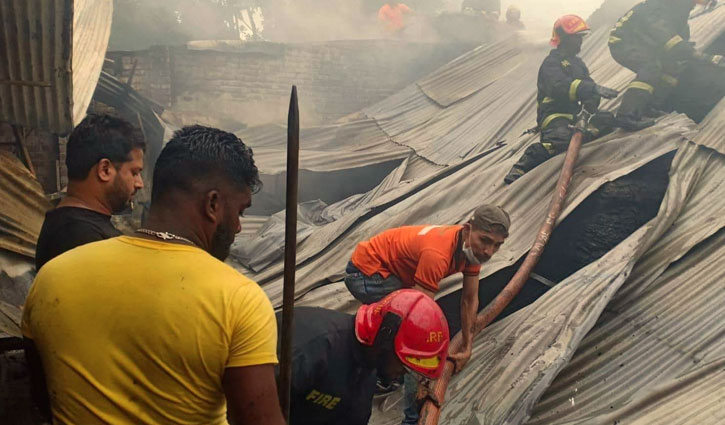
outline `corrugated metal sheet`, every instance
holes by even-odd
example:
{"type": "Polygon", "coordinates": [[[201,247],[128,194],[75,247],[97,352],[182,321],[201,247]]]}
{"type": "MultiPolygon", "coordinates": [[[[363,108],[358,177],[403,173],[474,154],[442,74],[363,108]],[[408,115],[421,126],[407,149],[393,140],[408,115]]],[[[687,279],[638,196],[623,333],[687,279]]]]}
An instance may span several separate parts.
{"type": "Polygon", "coordinates": [[[479,91],[515,70],[525,62],[520,49],[521,44],[517,41],[515,36],[501,42],[488,45],[484,45],[449,63],[430,76],[421,80],[417,84],[420,90],[442,107],[446,107],[479,91]]]}
{"type": "Polygon", "coordinates": [[[713,149],[725,155],[725,98],[717,106],[710,115],[707,116],[698,126],[698,130],[697,134],[693,136],[693,141],[713,149]]]}
{"type": "Polygon", "coordinates": [[[23,337],[20,329],[20,325],[22,314],[20,308],[4,302],[0,300],[0,338],[7,336],[19,338],[23,337]]]}
{"type": "MultiPolygon", "coordinates": [[[[305,240],[298,250],[297,290],[299,296],[330,281],[339,279],[356,243],[388,228],[406,224],[423,223],[453,223],[462,221],[483,200],[506,206],[516,224],[512,229],[510,240],[484,268],[484,276],[511,265],[527,251],[536,236],[529,230],[544,219],[550,192],[553,188],[563,157],[556,157],[528,174],[511,186],[503,186],[502,179],[516,160],[501,149],[456,167],[450,167],[430,176],[393,189],[348,212],[336,221],[318,229],[305,240]]],[[[684,141],[682,134],[692,131],[692,122],[682,116],[671,116],[645,133],[614,135],[586,145],[582,153],[581,166],[577,169],[564,216],[602,184],[628,173],[662,154],[674,150],[684,141]]],[[[282,263],[277,262],[253,277],[262,284],[276,306],[281,300],[282,263]]],[[[446,282],[442,293],[459,287],[460,282],[446,282]]]]}
{"type": "Polygon", "coordinates": [[[45,197],[41,185],[18,159],[7,151],[0,150],[0,206],[0,248],[33,258],[35,254],[35,246],[44,218],[44,214],[51,206],[45,197]]]}
{"type": "MultiPolygon", "coordinates": [[[[322,172],[357,168],[389,161],[401,160],[410,155],[410,151],[389,142],[387,150],[353,151],[325,151],[301,149],[299,153],[299,167],[305,170],[322,172]]],[[[255,161],[262,174],[273,175],[286,172],[286,149],[253,148],[255,161]]]]}
{"type": "Polygon", "coordinates": [[[102,71],[98,80],[98,84],[94,86],[93,99],[113,107],[126,119],[142,130],[147,142],[146,158],[147,168],[150,171],[163,146],[164,142],[171,137],[171,130],[159,117],[165,109],[160,105],[146,98],[137,92],[130,86],[104,71],[102,71]]]}
{"type": "MultiPolygon", "coordinates": [[[[369,192],[352,196],[329,206],[318,200],[301,204],[298,209],[297,243],[302,243],[315,232],[327,225],[340,219],[355,210],[364,208],[375,200],[400,187],[405,184],[402,179],[410,163],[410,159],[406,159],[394,170],[384,178],[382,182],[369,192]]],[[[262,226],[254,225],[258,231],[237,238],[231,252],[232,257],[250,271],[254,270],[259,271],[264,269],[281,258],[283,253],[284,229],[284,210],[268,218],[262,226]]]]}
{"type": "Polygon", "coordinates": [[[375,120],[380,128],[389,136],[394,138],[405,132],[423,125],[431,119],[443,109],[422,92],[417,85],[413,84],[377,104],[363,110],[364,115],[375,120]]]}
{"type": "Polygon", "coordinates": [[[73,104],[73,126],[77,125],[85,116],[96,88],[103,64],[110,36],[113,11],[113,0],[74,0],[72,62],[73,104]]]}
{"type": "MultiPolygon", "coordinates": [[[[476,339],[475,359],[466,373],[453,381],[440,424],[467,424],[474,416],[479,423],[521,423],[528,418],[537,401],[552,383],[557,374],[568,364],[575,350],[625,281],[630,292],[622,292],[623,304],[639,302],[646,292],[656,289],[656,279],[674,262],[725,226],[725,217],[720,213],[725,206],[725,158],[688,142],[682,146],[673,162],[669,187],[658,216],[601,259],[571,276],[551,290],[533,304],[489,328],[476,339]]],[[[573,381],[568,374],[566,399],[561,399],[561,388],[557,388],[552,400],[557,406],[542,405],[539,410],[546,418],[545,423],[568,423],[565,413],[571,411],[580,418],[572,423],[608,423],[599,416],[611,411],[610,405],[621,407],[631,399],[625,395],[639,384],[646,388],[646,382],[630,375],[611,388],[610,378],[604,381],[588,375],[599,366],[614,369],[645,354],[634,346],[627,359],[615,344],[628,344],[620,339],[594,344],[597,358],[594,363],[577,363],[578,376],[573,381]],[[575,396],[575,405],[568,399],[575,396]],[[605,388],[610,394],[604,398],[605,388]]],[[[678,332],[683,338],[690,332],[685,323],[673,330],[643,311],[648,320],[663,333],[678,332]]],[[[680,300],[681,313],[703,309],[693,292],[693,297],[680,300]]],[[[721,291],[715,278],[702,283],[708,291],[721,291]]],[[[638,337],[647,338],[646,332],[628,328],[635,333],[626,337],[636,343],[638,337]]],[[[658,375],[640,367],[630,370],[651,377],[658,375]]],[[[664,314],[666,306],[644,304],[664,314]]],[[[601,320],[612,320],[612,315],[604,315],[601,320]]],[[[619,320],[627,321],[631,317],[624,315],[619,320]]]]}
{"type": "MultiPolygon", "coordinates": [[[[380,128],[402,132],[391,138],[396,142],[411,147],[417,154],[436,165],[459,162],[468,155],[479,153],[502,139],[508,139],[510,146],[485,157],[460,175],[476,175],[487,184],[476,187],[481,191],[473,194],[465,182],[461,191],[453,187],[466,179],[447,179],[447,186],[439,188],[439,193],[454,193],[458,198],[426,202],[427,208],[420,208],[431,213],[410,216],[408,211],[402,208],[393,220],[389,220],[388,211],[378,223],[375,217],[362,225],[367,228],[356,235],[347,235],[349,226],[387,202],[390,198],[375,201],[367,208],[319,230],[302,246],[298,256],[300,263],[309,264],[310,275],[300,279],[303,283],[299,286],[301,294],[339,275],[344,268],[346,253],[353,249],[354,241],[344,248],[327,246],[344,235],[355,240],[364,239],[381,230],[399,224],[422,222],[455,222],[466,216],[464,205],[473,209],[476,201],[456,201],[452,199],[497,199],[498,203],[506,205],[518,200],[494,195],[501,187],[501,179],[520,154],[536,137],[518,137],[522,130],[534,123],[536,67],[548,49],[544,48],[544,52],[521,51],[532,67],[528,70],[522,67],[446,108],[439,107],[414,87],[408,87],[396,95],[365,111],[365,116],[384,117],[380,128]],[[445,204],[455,205],[448,214],[437,212],[445,204]],[[325,249],[333,249],[337,255],[334,260],[324,255],[325,249]],[[329,276],[319,273],[319,268],[333,269],[329,276]],[[534,55],[539,59],[532,63],[534,55]]],[[[585,59],[591,64],[596,78],[604,85],[623,87],[633,78],[633,74],[615,63],[607,52],[608,27],[604,26],[589,37],[584,50],[585,59]]],[[[606,180],[600,178],[610,173],[607,178],[615,178],[634,169],[623,166],[617,171],[617,162],[606,167],[606,161],[590,168],[582,167],[580,173],[591,179],[585,183],[590,185],[579,194],[570,196],[572,206],[576,205],[606,180]]],[[[636,144],[649,143],[655,131],[664,140],[675,142],[692,133],[692,128],[680,121],[666,130],[659,126],[637,134],[626,135],[623,140],[636,144]]],[[[664,144],[651,147],[656,151],[634,153],[628,149],[613,152],[611,157],[640,167],[643,156],[652,159],[652,152],[664,154],[663,145],[672,151],[677,146],[664,144]],[[627,155],[636,155],[627,160],[627,155]]],[[[456,68],[466,69],[472,66],[462,59],[483,60],[476,50],[437,72],[453,73],[456,68]]],[[[276,265],[261,272],[257,277],[263,282],[274,282],[281,274],[281,265],[276,265]]],[[[398,194],[419,189],[417,185],[403,186],[398,194]]],[[[531,192],[540,188],[540,183],[532,173],[532,185],[531,192]]],[[[529,213],[523,221],[535,223],[538,217],[529,213]]],[[[535,208],[532,203],[525,211],[543,211],[544,205],[535,208]]],[[[700,25],[712,25],[709,19],[702,24],[692,23],[695,34],[700,25]]],[[[527,248],[530,241],[524,237],[520,250],[527,248]]],[[[321,138],[305,141],[311,144],[324,143],[321,138]]],[[[434,76],[428,80],[435,81],[444,89],[445,80],[437,81],[434,76]]],[[[422,181],[438,181],[437,173],[422,181]]],[[[269,293],[276,301],[277,289],[270,289],[269,293]]],[[[361,124],[354,121],[340,125],[344,127],[361,124]]],[[[490,270],[499,270],[499,265],[490,264],[490,270]]],[[[526,190],[530,200],[537,195],[526,190]]],[[[559,168],[552,168],[547,171],[554,174],[559,168]]],[[[530,181],[528,175],[521,182],[530,181]]],[[[457,288],[454,281],[449,288],[457,288]]],[[[506,265],[513,263],[507,258],[506,265]]],[[[406,179],[416,177],[409,174],[406,179]]],[[[616,135],[609,138],[617,140],[616,135]]]]}
{"type": "MultiPolygon", "coordinates": [[[[681,115],[663,117],[656,126],[635,134],[619,132],[584,146],[561,220],[602,184],[625,175],[667,152],[678,151],[671,169],[669,187],[658,216],[603,257],[566,279],[533,304],[488,328],[476,341],[473,358],[467,369],[452,382],[440,423],[453,425],[543,423],[717,423],[723,409],[721,393],[709,394],[723,374],[722,311],[722,274],[704,266],[722,261],[723,252],[704,251],[722,243],[722,234],[712,237],[725,226],[725,158],[707,147],[721,146],[722,103],[699,127],[681,115]],[[697,402],[689,410],[677,409],[671,403],[697,402]]],[[[408,224],[461,222],[481,200],[503,205],[511,212],[513,225],[510,239],[483,269],[482,278],[515,263],[529,248],[541,221],[563,158],[555,157],[506,188],[500,180],[534,137],[519,137],[520,128],[533,123],[535,72],[539,59],[527,71],[523,65],[477,90],[475,84],[429,77],[429,87],[449,83],[455,94],[445,97],[444,88],[429,91],[448,107],[442,107],[414,86],[364,111],[396,142],[412,148],[420,157],[438,165],[457,164],[424,176],[411,175],[412,181],[374,197],[312,233],[298,249],[297,292],[301,304],[352,311],[356,305],[340,280],[354,245],[387,228],[408,224]],[[471,160],[460,160],[483,150],[504,138],[509,146],[471,160]]],[[[607,28],[603,26],[588,39],[583,54],[601,84],[623,88],[634,76],[613,62],[606,49],[607,28]]],[[[281,261],[250,275],[259,281],[276,306],[281,303],[281,261]]],[[[725,27],[725,21],[711,14],[692,21],[693,32],[703,46],[725,27]]],[[[399,424],[399,412],[374,414],[371,424],[399,424]]],[[[457,67],[476,68],[462,58],[443,70],[453,76],[457,67]]],[[[443,281],[441,295],[460,288],[456,278],[443,281]]],[[[522,52],[532,62],[534,53],[522,52]]]]}
{"type": "MultiPolygon", "coordinates": [[[[533,139],[519,137],[524,130],[535,125],[535,101],[537,68],[550,48],[545,43],[535,44],[510,39],[491,45],[480,47],[460,57],[425,78],[383,101],[364,110],[361,118],[340,124],[339,130],[348,129],[346,135],[358,135],[358,141],[364,145],[378,143],[379,137],[358,132],[353,129],[371,118],[393,143],[408,147],[431,163],[444,166],[456,163],[469,156],[486,150],[503,140],[515,150],[511,155],[519,155],[533,139]]],[[[627,0],[602,8],[602,15],[610,14],[610,21],[602,25],[584,42],[583,57],[593,71],[593,77],[602,84],[623,90],[635,75],[616,63],[610,56],[606,42],[612,22],[612,10],[618,11],[635,5],[637,0],[627,0]]],[[[725,19],[725,8],[721,7],[692,21],[693,38],[701,46],[709,45],[724,29],[722,23],[725,19]]],[[[326,138],[325,134],[310,132],[302,138],[313,145],[326,138]]],[[[604,103],[607,108],[616,107],[618,100],[604,103]]]]}
{"type": "Polygon", "coordinates": [[[366,115],[375,119],[383,130],[397,143],[410,147],[419,155],[436,164],[443,165],[453,164],[466,157],[486,150],[503,140],[510,144],[515,144],[524,130],[535,125],[535,91],[536,65],[545,55],[546,49],[523,49],[514,41],[506,41],[487,48],[482,48],[465,55],[435,73],[431,77],[364,111],[366,115]],[[497,52],[498,61],[492,61],[484,54],[490,50],[497,52]],[[445,104],[453,102],[443,109],[438,102],[445,104]],[[513,56],[508,57],[500,52],[505,52],[513,56]],[[481,70],[491,68],[491,72],[481,70]]]}
{"type": "MultiPolygon", "coordinates": [[[[393,160],[402,160],[411,154],[412,149],[395,143],[380,129],[375,121],[370,119],[362,119],[346,124],[338,124],[302,129],[300,136],[300,169],[321,172],[358,168],[393,160]]],[[[262,174],[273,175],[284,173],[286,169],[286,144],[287,132],[286,127],[277,125],[266,125],[236,132],[238,136],[253,148],[256,164],[262,174]]]]}
{"type": "Polygon", "coordinates": [[[724,398],[725,394],[725,340],[722,336],[725,329],[722,319],[725,296],[721,283],[725,277],[725,232],[721,231],[671,267],[649,285],[641,285],[641,268],[635,268],[633,275],[609,304],[593,329],[582,342],[571,360],[552,383],[533,411],[529,424],[578,423],[686,423],[713,424],[725,422],[724,398]]]}
{"type": "Polygon", "coordinates": [[[21,337],[20,324],[21,315],[20,310],[24,302],[35,275],[35,266],[33,257],[24,256],[4,249],[0,249],[0,338],[7,336],[21,337]]]}
{"type": "Polygon", "coordinates": [[[112,0],[5,0],[0,3],[0,20],[4,29],[0,32],[0,54],[3,59],[0,63],[0,119],[11,123],[40,129],[60,134],[68,133],[84,117],[94,91],[102,65],[110,33],[112,10],[112,0]]]}
{"type": "Polygon", "coordinates": [[[715,9],[707,13],[702,14],[691,20],[691,35],[692,39],[697,41],[696,47],[699,49],[709,45],[719,37],[725,30],[722,25],[722,23],[725,19],[725,3],[719,1],[715,9]]]}

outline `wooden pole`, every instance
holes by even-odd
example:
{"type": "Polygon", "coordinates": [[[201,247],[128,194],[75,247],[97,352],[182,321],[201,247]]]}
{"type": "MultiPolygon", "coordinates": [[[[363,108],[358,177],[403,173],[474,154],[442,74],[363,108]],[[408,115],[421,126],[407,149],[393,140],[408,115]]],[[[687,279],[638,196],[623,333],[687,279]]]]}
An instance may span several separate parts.
{"type": "Polygon", "coordinates": [[[280,362],[280,380],[279,395],[282,411],[289,424],[292,361],[293,321],[295,290],[296,243],[297,229],[298,177],[299,145],[299,111],[296,86],[292,86],[291,96],[288,117],[287,175],[286,190],[285,254],[283,302],[280,362]]]}

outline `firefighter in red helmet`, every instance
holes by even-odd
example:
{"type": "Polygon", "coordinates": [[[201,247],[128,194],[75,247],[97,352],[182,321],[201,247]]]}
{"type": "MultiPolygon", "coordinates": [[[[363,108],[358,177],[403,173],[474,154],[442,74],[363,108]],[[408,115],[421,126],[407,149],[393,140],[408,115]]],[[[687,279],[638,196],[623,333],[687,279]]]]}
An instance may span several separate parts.
{"type": "MultiPolygon", "coordinates": [[[[577,56],[581,49],[584,37],[590,32],[590,28],[583,19],[575,15],[566,15],[555,21],[550,44],[555,47],[545,59],[539,70],[537,86],[538,92],[537,128],[540,132],[540,142],[529,146],[523,155],[510,171],[504,180],[509,184],[553,156],[566,151],[574,131],[572,126],[582,107],[591,113],[597,113],[601,98],[613,98],[617,96],[617,91],[599,85],[594,82],[585,63],[577,56]]],[[[600,136],[611,129],[614,120],[611,114],[600,113],[592,119],[589,138],[600,136]]]]}
{"type": "Polygon", "coordinates": [[[370,417],[377,378],[386,381],[395,380],[408,371],[430,379],[440,378],[446,361],[450,336],[447,321],[442,311],[432,298],[416,290],[404,289],[393,292],[378,302],[360,307],[355,316],[321,308],[301,307],[295,308],[293,328],[292,380],[290,425],[366,425],[370,417]]]}

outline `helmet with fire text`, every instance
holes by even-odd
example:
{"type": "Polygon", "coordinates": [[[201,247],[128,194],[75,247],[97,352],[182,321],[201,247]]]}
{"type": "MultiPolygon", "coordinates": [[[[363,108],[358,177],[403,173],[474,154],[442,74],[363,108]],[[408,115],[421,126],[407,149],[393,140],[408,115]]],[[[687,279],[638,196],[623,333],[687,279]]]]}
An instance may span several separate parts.
{"type": "Polygon", "coordinates": [[[411,289],[403,289],[391,293],[379,302],[361,306],[356,314],[355,329],[357,339],[364,345],[373,346],[382,328],[394,328],[394,350],[400,361],[409,369],[431,379],[436,379],[442,374],[448,352],[449,340],[449,328],[443,312],[433,299],[419,291],[411,289]]]}

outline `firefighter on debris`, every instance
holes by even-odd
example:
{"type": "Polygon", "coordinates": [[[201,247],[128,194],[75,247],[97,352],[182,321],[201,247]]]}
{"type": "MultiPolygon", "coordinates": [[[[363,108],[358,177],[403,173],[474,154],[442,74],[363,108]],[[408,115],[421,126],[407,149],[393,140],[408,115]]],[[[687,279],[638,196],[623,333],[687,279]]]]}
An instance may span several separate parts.
{"type": "MultiPolygon", "coordinates": [[[[505,182],[509,184],[553,156],[566,151],[574,131],[572,127],[582,107],[591,113],[597,113],[601,98],[611,99],[618,95],[618,91],[595,84],[585,63],[577,56],[581,49],[583,38],[590,30],[586,22],[576,15],[565,15],[555,22],[551,40],[551,44],[555,47],[545,59],[539,70],[538,79],[538,102],[537,119],[538,129],[541,133],[540,143],[530,145],[505,178],[505,182]]],[[[611,114],[602,112],[595,114],[591,120],[586,137],[589,139],[600,136],[612,130],[613,118],[611,114]]]]}
{"type": "Polygon", "coordinates": [[[524,30],[525,26],[521,20],[521,12],[520,8],[514,5],[510,5],[506,11],[506,24],[511,27],[517,30],[524,30]]]}
{"type": "Polygon", "coordinates": [[[617,114],[617,118],[622,127],[628,130],[638,130],[654,124],[653,118],[662,114],[662,110],[678,110],[678,100],[672,96],[680,82],[680,78],[693,62],[709,63],[707,65],[725,67],[725,62],[721,55],[709,55],[698,52],[690,41],[690,31],[688,21],[691,11],[697,4],[704,5],[710,2],[706,0],[648,0],[639,4],[625,14],[612,29],[609,41],[609,46],[612,57],[620,64],[636,73],[636,79],[627,87],[617,114]]]}
{"type": "MultiPolygon", "coordinates": [[[[393,292],[378,302],[360,307],[355,316],[327,309],[307,307],[296,307],[294,318],[293,374],[291,396],[290,425],[366,425],[370,418],[377,377],[386,382],[396,380],[407,370],[430,379],[437,379],[441,375],[446,362],[449,340],[448,324],[440,307],[427,295],[413,289],[404,289],[393,292]]],[[[278,324],[282,320],[278,314],[278,324]]]]}

